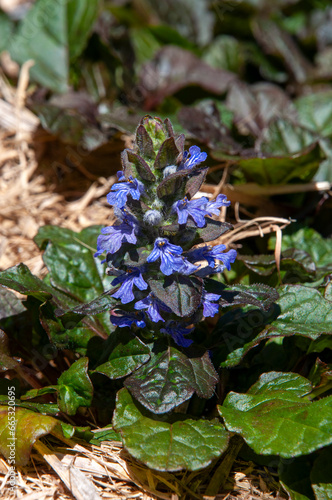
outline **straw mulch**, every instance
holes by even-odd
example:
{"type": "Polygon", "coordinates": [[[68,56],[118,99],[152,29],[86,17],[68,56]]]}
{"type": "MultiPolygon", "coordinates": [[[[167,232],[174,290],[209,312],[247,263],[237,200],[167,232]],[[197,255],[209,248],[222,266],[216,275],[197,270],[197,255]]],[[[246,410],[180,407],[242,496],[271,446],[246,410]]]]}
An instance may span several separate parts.
{"type": "MultiPolygon", "coordinates": [[[[105,196],[116,179],[113,175],[109,177],[97,176],[88,171],[84,165],[78,163],[73,174],[72,191],[61,192],[54,176],[54,162],[47,159],[53,139],[38,131],[39,119],[24,106],[28,85],[29,62],[21,70],[17,90],[8,85],[4,76],[0,74],[0,269],[5,269],[20,262],[27,264],[33,273],[42,276],[45,270],[41,255],[32,240],[40,226],[52,224],[78,231],[92,224],[107,224],[112,217],[110,209],[105,200],[105,196]],[[80,191],[80,187],[88,184],[88,188],[80,191]]],[[[123,449],[120,443],[106,442],[98,446],[82,445],[66,440],[61,442],[50,436],[35,443],[29,467],[17,469],[16,497],[28,500],[55,498],[62,500],[73,499],[139,499],[146,500],[159,498],[172,500],[183,499],[239,499],[243,500],[279,498],[279,486],[270,470],[237,460],[222,493],[215,492],[208,497],[204,496],[206,491],[212,491],[211,480],[215,471],[216,463],[202,471],[171,474],[151,471],[131,458],[123,449]]],[[[240,240],[252,235],[262,235],[274,231],[281,235],[281,229],[288,224],[288,220],[269,217],[241,220],[239,207],[236,203],[251,195],[237,193],[226,183],[227,169],[219,186],[204,185],[202,191],[210,197],[225,191],[236,207],[237,220],[234,232],[223,238],[223,242],[238,245],[240,240]]],[[[0,498],[10,498],[8,479],[8,466],[4,460],[0,460],[0,498]]],[[[121,137],[123,147],[130,146],[132,137],[121,137]]],[[[259,206],[264,198],[253,196],[254,205],[259,206]]],[[[115,165],[112,171],[116,171],[120,165],[115,165]]]]}

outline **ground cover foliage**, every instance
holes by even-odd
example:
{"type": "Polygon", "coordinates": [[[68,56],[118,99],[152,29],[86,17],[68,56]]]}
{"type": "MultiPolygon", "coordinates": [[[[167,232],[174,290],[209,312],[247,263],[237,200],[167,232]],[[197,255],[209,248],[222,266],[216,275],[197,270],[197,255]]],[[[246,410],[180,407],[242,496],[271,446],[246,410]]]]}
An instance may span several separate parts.
{"type": "MultiPolygon", "coordinates": [[[[332,259],[330,183],[332,179],[331,75],[332,41],[329,28],[331,9],[328,1],[232,2],[153,2],[54,2],[37,0],[24,17],[1,12],[1,50],[6,49],[18,64],[34,58],[29,106],[40,118],[43,128],[65,146],[73,146],[83,165],[90,165],[98,153],[104,175],[110,175],[106,149],[122,133],[135,132],[135,143],[122,154],[122,172],[107,198],[118,220],[112,225],[88,227],[79,233],[56,226],[42,226],[35,238],[48,271],[44,280],[33,275],[24,263],[1,272],[1,337],[1,453],[8,457],[8,389],[15,387],[18,446],[16,464],[27,464],[34,441],[49,433],[92,440],[91,419],[100,427],[114,425],[102,439],[120,439],[131,455],[156,471],[200,470],[217,460],[227,473],[226,458],[240,456],[278,471],[281,484],[293,500],[326,499],[332,496],[331,458],[332,430],[332,259]],[[231,223],[236,221],[234,192],[227,190],[230,223],[219,218],[221,208],[228,205],[226,195],[192,198],[207,185],[217,186],[225,169],[229,184],[246,196],[240,199],[245,218],[266,215],[293,218],[283,235],[278,260],[275,237],[249,238],[225,249],[219,239],[233,234],[231,223]],[[10,289],[27,296],[22,302],[10,289]],[[209,266],[195,269],[202,260],[209,266]]],[[[216,494],[222,483],[220,479],[209,493],[216,494]]]]}

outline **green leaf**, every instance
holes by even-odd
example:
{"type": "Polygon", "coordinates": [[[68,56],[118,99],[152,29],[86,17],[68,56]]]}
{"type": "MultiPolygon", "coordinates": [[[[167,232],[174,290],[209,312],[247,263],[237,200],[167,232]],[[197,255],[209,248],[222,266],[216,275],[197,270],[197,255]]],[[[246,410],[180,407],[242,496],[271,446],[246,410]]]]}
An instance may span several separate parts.
{"type": "Polygon", "coordinates": [[[61,320],[56,317],[54,307],[48,302],[39,306],[39,318],[41,324],[47,333],[50,340],[58,349],[70,349],[85,356],[90,340],[98,334],[104,336],[108,335],[103,327],[104,326],[94,319],[87,319],[86,323],[76,326],[76,323],[69,318],[66,318],[61,320]]]}
{"type": "Polygon", "coordinates": [[[289,495],[290,500],[314,500],[314,494],[311,486],[310,475],[312,464],[312,458],[309,456],[304,456],[284,461],[282,459],[279,468],[280,482],[289,495]]]}
{"type": "Polygon", "coordinates": [[[112,442],[116,441],[117,442],[121,442],[121,438],[120,435],[111,428],[109,427],[104,428],[106,429],[100,428],[102,429],[96,429],[93,433],[93,438],[88,440],[90,444],[93,444],[99,446],[103,441],[112,442]]]}
{"type": "Polygon", "coordinates": [[[269,338],[299,335],[315,340],[324,334],[332,335],[332,315],[331,304],[315,289],[297,285],[286,285],[278,289],[279,297],[273,309],[267,313],[253,310],[244,314],[236,311],[228,313],[220,318],[214,332],[214,337],[218,337],[222,331],[223,339],[223,344],[220,349],[219,354],[221,362],[221,366],[226,367],[236,366],[243,358],[247,352],[269,338]]]}
{"type": "MultiPolygon", "coordinates": [[[[42,301],[49,300],[54,292],[51,286],[48,285],[32,274],[27,266],[23,264],[19,264],[4,271],[0,272],[0,283],[22,294],[30,295],[42,301]]],[[[58,293],[56,299],[63,294],[58,293]]]]}
{"type": "Polygon", "coordinates": [[[50,0],[38,0],[28,12],[20,24],[18,29],[13,38],[9,48],[12,58],[20,64],[30,59],[34,60],[35,64],[30,71],[31,79],[56,92],[65,92],[69,87],[69,63],[80,55],[86,44],[99,11],[101,1],[90,2],[86,0],[71,0],[64,2],[54,2],[50,0]]]}
{"type": "Polygon", "coordinates": [[[310,477],[312,482],[312,487],[315,494],[316,500],[330,500],[332,497],[332,470],[331,466],[332,462],[332,447],[330,446],[322,450],[318,457],[314,462],[310,477]]]}
{"type": "MultiPolygon", "coordinates": [[[[292,248],[299,249],[306,252],[311,257],[317,268],[317,270],[324,274],[332,271],[332,263],[331,259],[332,247],[332,239],[324,238],[316,231],[310,227],[305,227],[290,235],[284,234],[282,240],[282,252],[292,248]]],[[[269,242],[270,249],[274,244],[274,240],[272,237],[269,242]]]]}
{"type": "Polygon", "coordinates": [[[322,334],[332,334],[332,314],[331,303],[322,297],[318,290],[298,285],[287,285],[279,289],[280,297],[277,303],[281,309],[281,313],[276,320],[270,323],[276,335],[284,335],[297,334],[309,337],[314,340],[322,334]]]}
{"type": "MultiPolygon", "coordinates": [[[[281,271],[286,271],[286,273],[283,277],[283,282],[286,283],[290,279],[300,281],[305,281],[316,278],[316,266],[309,254],[302,250],[295,248],[290,248],[281,253],[280,266],[281,271]]],[[[237,259],[242,261],[247,268],[262,276],[270,276],[276,269],[276,263],[274,255],[241,255],[237,254],[237,259]]]]}
{"type": "Polygon", "coordinates": [[[79,233],[66,229],[55,226],[42,226],[34,240],[41,249],[46,248],[43,259],[50,273],[50,280],[53,286],[71,295],[74,300],[81,302],[90,301],[105,291],[103,281],[104,267],[100,263],[99,259],[93,258],[93,253],[97,238],[100,232],[100,226],[95,226],[85,229],[79,233]]]}
{"type": "Polygon", "coordinates": [[[299,98],[294,101],[296,107],[298,112],[298,119],[300,124],[313,132],[325,137],[332,135],[332,94],[331,90],[313,93],[299,98]]]}
{"type": "Polygon", "coordinates": [[[212,66],[218,68],[226,69],[235,73],[239,73],[243,67],[245,61],[244,56],[244,52],[238,40],[231,36],[226,35],[216,36],[203,55],[203,60],[212,66]]]}
{"type": "Polygon", "coordinates": [[[308,454],[327,445],[332,443],[332,435],[330,431],[332,423],[332,396],[311,403],[303,397],[311,383],[306,384],[305,379],[295,374],[272,373],[272,375],[266,374],[247,394],[229,393],[224,402],[218,409],[229,431],[239,433],[256,453],[267,455],[277,455],[286,458],[308,454]]]}
{"type": "Polygon", "coordinates": [[[49,433],[59,424],[55,418],[35,413],[29,410],[16,407],[13,411],[11,406],[0,406],[0,451],[7,460],[10,466],[24,466],[28,463],[32,447],[36,440],[49,433]]]}
{"type": "Polygon", "coordinates": [[[317,143],[311,145],[306,149],[289,156],[259,158],[243,159],[238,162],[239,167],[243,170],[248,180],[251,180],[261,185],[272,184],[286,184],[291,181],[298,182],[307,182],[311,180],[315,174],[323,157],[321,151],[320,147],[317,143]]]}
{"type": "Polygon", "coordinates": [[[177,414],[176,420],[172,422],[153,420],[144,409],[140,409],[134,402],[130,394],[125,388],[117,393],[117,402],[113,420],[114,429],[121,434],[125,447],[132,456],[146,464],[150,468],[162,471],[175,471],[185,469],[193,471],[206,467],[213,460],[221,455],[228,445],[228,434],[220,423],[216,421],[200,420],[193,420],[177,414]]]}
{"type": "Polygon", "coordinates": [[[58,403],[61,410],[69,415],[75,415],[79,406],[88,407],[91,405],[93,393],[93,387],[90,379],[88,375],[88,358],[80,358],[71,365],[69,369],[62,373],[58,380],[58,403]]]}
{"type": "Polygon", "coordinates": [[[266,373],[263,373],[255,384],[251,386],[247,393],[257,395],[266,393],[275,394],[277,398],[283,391],[287,391],[287,397],[294,397],[295,400],[311,392],[312,388],[311,382],[307,379],[297,374],[291,373],[270,372],[266,373]]]}
{"type": "Polygon", "coordinates": [[[218,376],[210,360],[208,353],[205,353],[203,357],[190,358],[173,347],[169,347],[166,351],[151,354],[151,360],[135,372],[128,378],[124,382],[125,385],[139,402],[151,411],[157,414],[166,413],[190,398],[195,392],[199,397],[207,399],[211,398],[218,380],[218,376]]]}
{"type": "Polygon", "coordinates": [[[150,359],[150,348],[137,338],[133,334],[130,329],[118,328],[115,332],[111,334],[107,340],[103,342],[100,348],[100,358],[96,362],[98,365],[94,371],[101,373],[112,379],[122,378],[128,375],[145,363],[150,359]]]}
{"type": "Polygon", "coordinates": [[[174,276],[165,278],[163,283],[157,280],[148,280],[151,290],[155,296],[165,304],[177,315],[181,317],[191,316],[197,309],[201,303],[203,283],[201,279],[194,277],[189,277],[178,274],[174,276]]]}

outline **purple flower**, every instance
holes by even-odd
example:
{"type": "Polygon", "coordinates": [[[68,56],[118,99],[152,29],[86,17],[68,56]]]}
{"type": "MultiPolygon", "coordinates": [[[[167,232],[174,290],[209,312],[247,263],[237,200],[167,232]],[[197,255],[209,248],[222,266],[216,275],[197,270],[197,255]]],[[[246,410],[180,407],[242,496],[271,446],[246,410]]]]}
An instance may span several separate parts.
{"type": "Polygon", "coordinates": [[[189,329],[179,323],[177,323],[174,321],[168,321],[164,328],[160,329],[160,332],[166,334],[171,335],[176,344],[182,347],[189,347],[194,341],[183,336],[189,334],[195,329],[193,328],[189,329]]]}
{"type": "Polygon", "coordinates": [[[202,299],[203,311],[203,315],[206,317],[214,317],[218,312],[219,308],[219,304],[212,303],[219,300],[221,296],[217,294],[212,293],[208,293],[204,290],[202,299]]]}
{"type": "MultiPolygon", "coordinates": [[[[160,303],[152,294],[149,294],[149,295],[135,304],[135,309],[141,310],[145,309],[147,310],[146,312],[150,319],[150,320],[154,322],[165,321],[161,316],[159,311],[160,303]]],[[[164,310],[168,310],[168,313],[172,311],[166,306],[163,307],[164,310]]]]}
{"type": "Polygon", "coordinates": [[[181,247],[176,245],[171,244],[167,238],[157,238],[155,241],[154,247],[147,259],[147,262],[154,262],[160,258],[161,262],[160,268],[163,273],[168,276],[172,274],[173,271],[179,271],[184,265],[184,259],[180,256],[183,251],[181,247]]]}
{"type": "Polygon", "coordinates": [[[206,152],[201,152],[200,148],[197,146],[193,146],[189,148],[189,153],[186,151],[184,154],[183,162],[182,164],[182,168],[187,169],[191,169],[195,166],[198,165],[206,160],[207,156],[206,152]]]}
{"type": "Polygon", "coordinates": [[[207,212],[207,214],[211,216],[213,214],[219,217],[220,213],[220,212],[219,208],[223,206],[229,206],[231,202],[227,200],[227,199],[226,195],[219,194],[215,200],[213,201],[209,201],[206,206],[205,208],[207,212]]]}
{"type": "Polygon", "coordinates": [[[137,327],[144,328],[146,325],[143,318],[144,318],[143,314],[139,312],[129,312],[119,311],[124,314],[119,315],[113,312],[111,314],[111,321],[115,326],[124,327],[130,327],[135,323],[137,327]]]}
{"type": "Polygon", "coordinates": [[[111,191],[107,196],[107,200],[110,205],[114,205],[119,208],[123,208],[126,204],[128,195],[130,195],[133,199],[138,200],[140,199],[140,195],[144,192],[144,187],[142,183],[136,179],[131,176],[130,175],[128,181],[124,182],[117,183],[112,186],[111,191]]]}
{"type": "Polygon", "coordinates": [[[141,290],[144,290],[148,288],[148,285],[143,278],[140,269],[134,267],[132,268],[128,268],[127,272],[117,277],[112,281],[112,285],[114,286],[122,283],[120,288],[112,295],[112,297],[120,299],[123,304],[131,302],[134,298],[133,287],[134,285],[141,290]]]}
{"type": "Polygon", "coordinates": [[[206,222],[205,219],[205,215],[209,215],[205,208],[208,202],[208,197],[202,197],[198,199],[188,201],[187,196],[185,198],[174,203],[172,210],[173,212],[177,212],[179,224],[184,224],[187,222],[188,216],[191,216],[199,228],[204,227],[206,222]]]}
{"type": "Polygon", "coordinates": [[[236,258],[237,252],[232,249],[225,253],[223,252],[226,248],[226,246],[222,244],[213,247],[211,246],[206,246],[198,248],[193,250],[188,253],[188,259],[194,262],[203,260],[207,260],[208,264],[211,268],[215,268],[215,259],[222,261],[223,265],[222,269],[226,268],[230,271],[230,264],[234,262],[236,258]]]}
{"type": "Polygon", "coordinates": [[[102,234],[98,236],[97,241],[97,252],[93,255],[96,257],[100,255],[105,252],[113,254],[119,250],[123,242],[135,244],[137,241],[136,233],[138,229],[135,219],[127,214],[124,218],[122,222],[118,225],[109,226],[102,229],[101,232],[102,234]]]}

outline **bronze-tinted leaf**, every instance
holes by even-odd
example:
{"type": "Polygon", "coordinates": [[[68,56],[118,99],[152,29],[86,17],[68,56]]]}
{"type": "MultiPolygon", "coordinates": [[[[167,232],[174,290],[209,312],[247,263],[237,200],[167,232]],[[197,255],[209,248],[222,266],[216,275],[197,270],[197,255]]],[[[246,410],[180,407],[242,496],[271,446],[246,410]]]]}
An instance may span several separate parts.
{"type": "Polygon", "coordinates": [[[137,171],[137,172],[142,179],[152,182],[156,180],[155,176],[154,175],[151,171],[149,166],[145,160],[139,155],[133,151],[129,150],[127,150],[127,155],[129,162],[133,163],[137,171]]]}
{"type": "Polygon", "coordinates": [[[154,165],[155,169],[162,169],[168,166],[172,165],[176,165],[176,161],[179,154],[179,151],[177,147],[175,142],[174,137],[170,137],[164,141],[161,147],[158,152],[154,165]]]}

